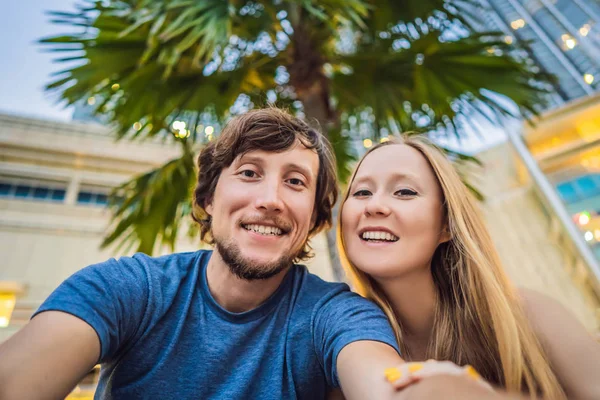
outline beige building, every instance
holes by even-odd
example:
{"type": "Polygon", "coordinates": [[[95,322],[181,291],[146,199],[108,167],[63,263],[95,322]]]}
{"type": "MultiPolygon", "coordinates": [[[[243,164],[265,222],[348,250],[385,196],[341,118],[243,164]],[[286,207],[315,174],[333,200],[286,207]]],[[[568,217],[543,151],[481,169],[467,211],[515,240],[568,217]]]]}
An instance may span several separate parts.
{"type": "MultiPolygon", "coordinates": [[[[548,199],[535,181],[510,143],[504,143],[478,155],[485,165],[477,178],[477,185],[487,197],[483,207],[489,228],[507,271],[517,286],[529,287],[545,293],[555,298],[576,314],[580,321],[592,332],[600,330],[600,305],[599,278],[585,262],[557,216],[548,199]]],[[[562,204],[572,219],[571,223],[579,226],[582,240],[586,241],[597,262],[600,262],[600,93],[571,103],[562,108],[544,114],[532,125],[524,125],[524,141],[544,176],[560,196],[562,204]]]]}

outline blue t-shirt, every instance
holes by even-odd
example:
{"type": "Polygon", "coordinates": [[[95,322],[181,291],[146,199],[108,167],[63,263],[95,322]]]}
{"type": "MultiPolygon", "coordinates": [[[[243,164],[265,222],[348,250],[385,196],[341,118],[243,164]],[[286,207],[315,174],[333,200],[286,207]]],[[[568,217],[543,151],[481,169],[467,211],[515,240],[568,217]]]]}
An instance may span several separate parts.
{"type": "Polygon", "coordinates": [[[323,399],[330,387],[339,387],[335,361],[341,349],[349,343],[360,340],[381,341],[397,349],[393,332],[383,312],[373,303],[351,292],[346,284],[326,282],[308,272],[304,266],[294,265],[275,292],[265,303],[254,309],[243,313],[231,313],[220,306],[211,295],[206,281],[206,266],[212,251],[188,252],[153,258],[143,254],[111,260],[84,268],[62,283],[35,313],[51,310],[67,312],[85,321],[95,329],[101,342],[101,373],[96,398],[113,399],[159,398],[164,399],[323,399]]]}

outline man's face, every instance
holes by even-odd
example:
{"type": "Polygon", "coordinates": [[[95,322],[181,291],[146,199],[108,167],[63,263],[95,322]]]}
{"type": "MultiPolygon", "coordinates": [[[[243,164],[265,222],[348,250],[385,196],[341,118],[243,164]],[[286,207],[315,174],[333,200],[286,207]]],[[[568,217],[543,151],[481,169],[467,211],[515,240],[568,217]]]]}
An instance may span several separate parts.
{"type": "Polygon", "coordinates": [[[235,274],[244,279],[266,279],[272,277],[291,265],[292,261],[302,249],[313,224],[319,160],[315,151],[306,148],[298,142],[294,147],[279,153],[256,150],[237,157],[228,168],[223,169],[217,183],[212,199],[205,209],[212,218],[211,228],[217,251],[235,274]]]}

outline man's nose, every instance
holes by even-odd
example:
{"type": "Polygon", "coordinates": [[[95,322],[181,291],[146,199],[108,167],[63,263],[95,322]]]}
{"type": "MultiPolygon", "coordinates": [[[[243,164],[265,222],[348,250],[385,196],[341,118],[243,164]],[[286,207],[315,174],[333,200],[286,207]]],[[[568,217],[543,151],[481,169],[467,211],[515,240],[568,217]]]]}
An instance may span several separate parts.
{"type": "Polygon", "coordinates": [[[278,212],[282,211],[284,207],[284,203],[281,196],[282,183],[275,181],[269,181],[265,180],[264,184],[259,186],[255,203],[256,208],[263,211],[270,212],[278,212]]]}

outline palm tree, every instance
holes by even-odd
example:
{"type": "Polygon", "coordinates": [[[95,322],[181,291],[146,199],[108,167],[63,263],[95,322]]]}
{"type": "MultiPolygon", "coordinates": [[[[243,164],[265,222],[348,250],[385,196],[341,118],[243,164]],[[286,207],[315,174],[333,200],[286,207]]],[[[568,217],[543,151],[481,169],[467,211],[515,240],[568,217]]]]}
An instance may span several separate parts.
{"type": "MultiPolygon", "coordinates": [[[[173,246],[181,223],[191,210],[190,197],[195,179],[193,153],[217,132],[202,131],[207,120],[218,126],[233,115],[266,102],[284,106],[321,128],[335,146],[342,182],[347,176],[353,141],[366,139],[376,141],[399,131],[432,132],[442,135],[461,137],[463,130],[474,118],[485,118],[497,123],[506,115],[533,113],[546,100],[548,76],[528,66],[526,58],[499,32],[477,32],[472,24],[481,8],[477,0],[228,0],[126,0],[88,1],[77,3],[75,12],[50,12],[54,22],[82,28],[80,33],[52,37],[40,40],[49,50],[67,54],[55,61],[68,64],[47,87],[68,104],[84,101],[95,102],[95,112],[104,115],[114,127],[118,138],[138,139],[168,136],[182,145],[181,157],[124,184],[115,191],[113,223],[103,245],[117,241],[151,254],[158,243],[173,246]],[[506,98],[519,106],[512,109],[506,98]]],[[[474,160],[455,152],[456,160],[474,160]]],[[[331,255],[335,257],[335,246],[330,246],[331,255]]],[[[330,245],[335,238],[329,233],[330,245]]]]}

